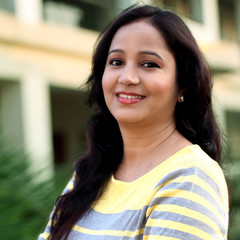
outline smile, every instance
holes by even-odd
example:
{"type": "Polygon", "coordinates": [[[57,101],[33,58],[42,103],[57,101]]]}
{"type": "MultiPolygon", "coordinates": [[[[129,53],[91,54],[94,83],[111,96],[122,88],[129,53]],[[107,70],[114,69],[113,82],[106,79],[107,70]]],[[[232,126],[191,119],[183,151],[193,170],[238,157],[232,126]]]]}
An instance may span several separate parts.
{"type": "Polygon", "coordinates": [[[127,105],[131,104],[135,104],[141,102],[144,98],[145,100],[145,96],[139,95],[135,93],[124,93],[119,92],[117,95],[116,93],[117,101],[122,104],[127,104],[127,105]]]}
{"type": "Polygon", "coordinates": [[[122,94],[117,95],[121,98],[126,99],[142,99],[145,97],[143,96],[130,95],[122,94]]]}

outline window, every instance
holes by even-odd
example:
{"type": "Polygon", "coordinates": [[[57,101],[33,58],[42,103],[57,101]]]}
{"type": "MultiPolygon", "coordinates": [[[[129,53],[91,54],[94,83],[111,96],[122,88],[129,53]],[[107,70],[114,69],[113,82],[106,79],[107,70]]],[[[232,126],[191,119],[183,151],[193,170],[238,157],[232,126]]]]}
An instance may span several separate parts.
{"type": "Polygon", "coordinates": [[[12,0],[0,0],[0,9],[3,9],[8,11],[12,13],[15,13],[15,6],[14,2],[16,1],[12,0]]]}
{"type": "Polygon", "coordinates": [[[44,6],[44,13],[45,19],[49,22],[55,23],[63,25],[78,26],[81,22],[81,20],[83,16],[83,12],[81,8],[78,8],[71,5],[59,2],[50,1],[46,1],[45,5],[44,6]]]}
{"type": "Polygon", "coordinates": [[[221,37],[226,40],[235,41],[237,41],[238,37],[237,28],[236,14],[235,7],[235,1],[233,0],[220,0],[219,3],[219,9],[220,21],[220,25],[221,37]]]}
{"type": "Polygon", "coordinates": [[[86,133],[87,125],[90,117],[92,113],[90,109],[83,105],[86,100],[86,93],[75,90],[66,89],[57,87],[51,87],[50,90],[52,125],[53,144],[54,148],[54,161],[56,165],[60,164],[74,161],[85,152],[87,148],[86,133]]]}
{"type": "Polygon", "coordinates": [[[103,5],[103,1],[91,0],[43,0],[43,5],[44,17],[46,21],[54,22],[54,23],[81,27],[91,29],[91,30],[102,31],[110,20],[111,19],[112,9],[114,9],[114,1],[109,0],[105,0],[103,5]]]}
{"type": "Polygon", "coordinates": [[[161,7],[168,8],[173,10],[184,17],[189,18],[195,21],[202,23],[203,21],[202,4],[202,0],[153,0],[153,4],[161,7]]]}

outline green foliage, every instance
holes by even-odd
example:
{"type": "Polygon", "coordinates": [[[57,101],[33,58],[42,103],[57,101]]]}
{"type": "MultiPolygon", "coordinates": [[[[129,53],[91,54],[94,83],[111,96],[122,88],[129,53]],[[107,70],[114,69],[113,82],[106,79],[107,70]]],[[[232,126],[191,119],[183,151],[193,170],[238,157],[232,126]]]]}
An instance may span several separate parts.
{"type": "Polygon", "coordinates": [[[230,212],[229,231],[229,240],[239,240],[240,238],[240,229],[239,225],[240,221],[240,176],[239,172],[240,166],[239,160],[236,159],[232,164],[227,177],[228,181],[228,185],[230,194],[230,212]]]}
{"type": "Polygon", "coordinates": [[[0,142],[0,214],[0,239],[11,240],[21,239],[22,240],[28,240],[37,239],[38,234],[43,230],[48,220],[48,217],[54,205],[56,199],[63,189],[68,180],[71,171],[69,167],[56,170],[57,174],[54,177],[48,180],[39,181],[39,176],[41,172],[33,173],[30,162],[26,156],[19,151],[15,151],[11,148],[7,148],[6,145],[0,142]]]}

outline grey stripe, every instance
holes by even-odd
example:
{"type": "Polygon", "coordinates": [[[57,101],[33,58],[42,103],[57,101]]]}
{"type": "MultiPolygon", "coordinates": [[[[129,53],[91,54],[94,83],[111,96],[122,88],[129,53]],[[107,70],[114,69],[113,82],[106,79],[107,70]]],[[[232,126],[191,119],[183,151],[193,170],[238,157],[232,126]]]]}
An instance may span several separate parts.
{"type": "Polygon", "coordinates": [[[222,199],[222,204],[223,202],[221,192],[218,185],[207,173],[200,169],[201,168],[196,167],[196,176],[197,176],[206,182],[213,190],[218,196],[221,201],[222,199]]]}
{"type": "Polygon", "coordinates": [[[198,237],[192,234],[191,234],[181,231],[173,229],[164,228],[158,227],[146,227],[145,230],[144,235],[156,235],[160,237],[160,236],[164,236],[169,237],[176,238],[184,240],[203,240],[203,238],[198,237]]]}
{"type": "Polygon", "coordinates": [[[146,213],[147,207],[142,208],[144,209],[136,210],[127,210],[120,213],[110,214],[106,214],[100,213],[92,209],[88,212],[80,219],[77,221],[76,225],[80,226],[87,229],[98,230],[107,230],[128,231],[135,231],[144,227],[145,227],[146,221],[146,213]],[[88,224],[91,223],[91,225],[88,224]]]}
{"type": "Polygon", "coordinates": [[[213,236],[217,235],[215,230],[205,223],[201,221],[194,218],[193,218],[179,214],[170,212],[160,212],[162,213],[156,212],[152,212],[154,213],[150,215],[149,218],[154,219],[162,219],[167,220],[174,221],[177,223],[179,222],[187,225],[196,227],[197,228],[202,230],[212,236],[213,236]]]}
{"type": "Polygon", "coordinates": [[[170,173],[164,177],[159,181],[155,187],[155,189],[160,186],[166,183],[179,177],[186,176],[194,175],[200,178],[208,184],[216,193],[221,200],[222,200],[222,198],[220,190],[216,182],[207,174],[199,168],[197,167],[194,167],[190,168],[186,168],[177,170],[170,173]]]}
{"type": "Polygon", "coordinates": [[[172,172],[163,177],[157,184],[155,187],[155,189],[160,186],[167,183],[168,182],[179,177],[185,176],[194,175],[195,171],[195,167],[191,168],[189,168],[179,169],[172,172]]]}
{"type": "Polygon", "coordinates": [[[217,201],[213,198],[211,194],[204,189],[197,185],[191,182],[185,182],[181,183],[171,182],[162,188],[157,192],[159,192],[163,191],[167,189],[177,189],[184,190],[195,193],[196,194],[202,197],[211,203],[216,209],[223,217],[224,219],[224,215],[225,215],[222,208],[219,205],[217,201]]]}
{"type": "Polygon", "coordinates": [[[47,225],[44,231],[44,232],[49,233],[50,233],[50,228],[52,228],[48,225],[47,225]]]}
{"type": "Polygon", "coordinates": [[[163,204],[167,204],[179,206],[184,207],[197,212],[201,213],[206,216],[218,225],[221,232],[224,237],[226,230],[225,228],[219,220],[217,216],[212,212],[210,210],[203,206],[202,205],[190,200],[178,197],[160,197],[158,198],[154,198],[151,203],[151,206],[163,204]]]}
{"type": "Polygon", "coordinates": [[[68,238],[68,240],[77,240],[81,239],[88,240],[142,240],[143,238],[143,234],[136,236],[132,237],[124,236],[104,235],[93,235],[81,233],[76,231],[72,230],[68,238]]]}

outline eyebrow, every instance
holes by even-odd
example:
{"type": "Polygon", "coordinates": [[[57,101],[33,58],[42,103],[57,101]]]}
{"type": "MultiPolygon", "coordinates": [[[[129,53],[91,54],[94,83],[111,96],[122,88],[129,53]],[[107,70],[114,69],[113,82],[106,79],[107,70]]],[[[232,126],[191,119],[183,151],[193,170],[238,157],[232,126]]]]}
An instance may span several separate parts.
{"type": "MultiPolygon", "coordinates": [[[[140,51],[139,54],[141,55],[148,54],[146,55],[151,55],[155,56],[163,61],[163,58],[155,52],[151,51],[140,51]]],[[[117,52],[124,53],[124,51],[120,49],[112,49],[114,50],[109,51],[108,55],[110,55],[112,53],[117,52]]]]}
{"type": "Polygon", "coordinates": [[[155,56],[163,61],[163,58],[155,52],[151,51],[140,51],[140,54],[144,55],[143,54],[151,55],[155,56]]]}
{"type": "Polygon", "coordinates": [[[109,51],[108,55],[112,54],[110,53],[119,52],[124,53],[124,51],[120,49],[114,49],[110,51],[109,51]]]}

